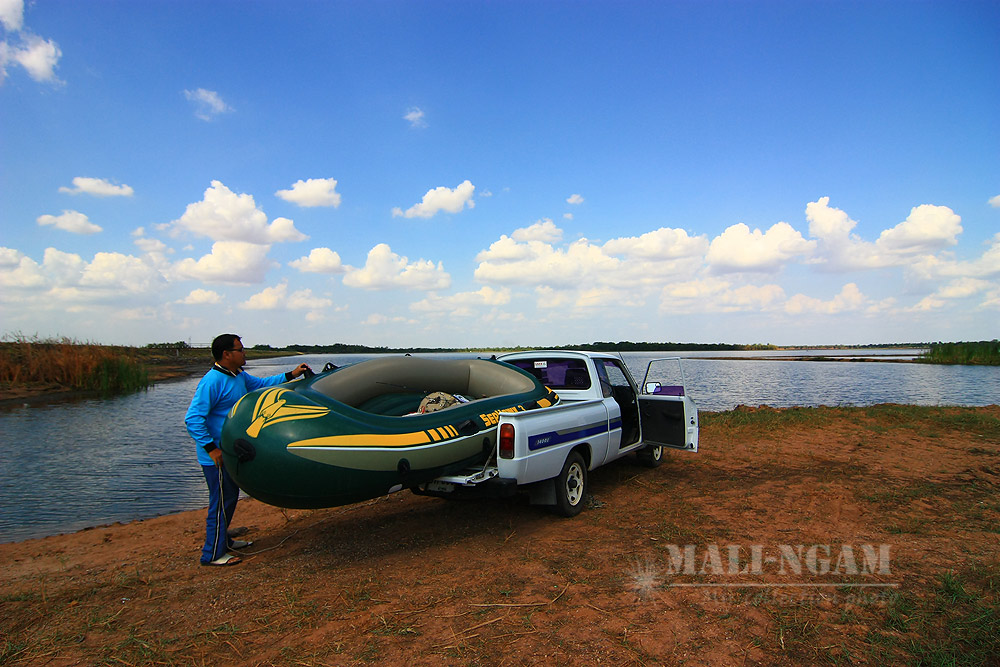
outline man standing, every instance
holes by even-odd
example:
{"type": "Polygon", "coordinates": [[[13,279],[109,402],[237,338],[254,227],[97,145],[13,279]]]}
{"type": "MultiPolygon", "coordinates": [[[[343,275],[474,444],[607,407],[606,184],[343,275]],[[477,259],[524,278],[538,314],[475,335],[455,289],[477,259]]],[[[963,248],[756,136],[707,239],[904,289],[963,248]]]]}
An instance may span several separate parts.
{"type": "Polygon", "coordinates": [[[234,541],[226,534],[238,502],[239,488],[224,469],[222,454],[219,448],[223,424],[230,409],[244,395],[259,388],[283,383],[312,370],[305,364],[301,364],[292,371],[264,378],[258,378],[242,371],[247,360],[241,338],[234,334],[221,334],[212,342],[212,352],[215,364],[199,383],[185,417],[188,432],[197,444],[197,456],[203,470],[209,490],[209,504],[206,525],[206,540],[200,560],[202,565],[221,566],[239,563],[242,559],[228,550],[248,547],[252,542],[234,541]]]}

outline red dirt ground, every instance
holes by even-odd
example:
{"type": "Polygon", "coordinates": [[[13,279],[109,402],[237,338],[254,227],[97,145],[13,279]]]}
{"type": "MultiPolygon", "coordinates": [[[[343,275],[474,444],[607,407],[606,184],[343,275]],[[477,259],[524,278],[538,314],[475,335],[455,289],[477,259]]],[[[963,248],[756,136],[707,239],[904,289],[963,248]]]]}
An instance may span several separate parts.
{"type": "Polygon", "coordinates": [[[204,512],[189,512],[0,546],[0,664],[50,665],[145,664],[345,665],[366,664],[466,665],[586,664],[784,665],[848,662],[876,664],[906,661],[907,626],[890,621],[897,595],[919,604],[933,599],[944,572],[998,581],[1000,546],[1000,429],[991,435],[1000,407],[931,410],[937,416],[916,422],[901,408],[888,406],[871,409],[743,410],[704,419],[700,453],[671,453],[661,467],[649,471],[628,459],[591,472],[589,506],[578,518],[562,519],[521,499],[453,502],[402,493],[350,507],[287,512],[250,500],[241,501],[236,522],[250,527],[254,543],[238,566],[201,568],[197,560],[204,533],[204,512]],[[832,545],[831,562],[851,545],[861,566],[863,545],[889,545],[883,571],[833,574],[779,567],[781,546],[832,545]],[[761,571],[738,574],[728,572],[728,548],[736,544],[745,569],[755,544],[764,556],[761,571]],[[671,554],[689,544],[696,550],[695,573],[671,573],[671,554]],[[722,569],[710,559],[714,547],[722,554],[722,569]]]}

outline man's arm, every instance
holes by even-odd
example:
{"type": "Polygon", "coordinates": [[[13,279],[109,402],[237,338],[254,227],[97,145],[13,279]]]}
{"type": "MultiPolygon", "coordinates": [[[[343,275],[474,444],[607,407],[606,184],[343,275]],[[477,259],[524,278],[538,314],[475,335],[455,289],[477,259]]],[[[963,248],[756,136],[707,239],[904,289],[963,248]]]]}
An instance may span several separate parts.
{"type": "Polygon", "coordinates": [[[307,364],[303,363],[291,371],[264,378],[258,378],[244,371],[244,380],[248,391],[252,391],[264,387],[283,383],[300,376],[312,370],[307,364]]]}

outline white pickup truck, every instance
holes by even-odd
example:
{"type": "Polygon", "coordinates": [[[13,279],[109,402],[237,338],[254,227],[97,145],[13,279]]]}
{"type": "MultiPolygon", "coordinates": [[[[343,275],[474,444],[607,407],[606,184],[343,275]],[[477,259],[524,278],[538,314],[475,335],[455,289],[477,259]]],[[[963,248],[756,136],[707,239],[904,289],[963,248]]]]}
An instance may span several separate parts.
{"type": "Polygon", "coordinates": [[[604,353],[548,350],[505,354],[498,359],[532,373],[561,397],[558,405],[522,412],[499,412],[496,451],[484,468],[443,477],[413,489],[417,494],[456,497],[487,491],[508,495],[522,489],[529,491],[532,503],[550,505],[562,516],[575,516],[584,508],[589,471],[632,452],[645,464],[653,468],[661,463],[665,447],[697,452],[698,442],[698,415],[696,405],[687,394],[679,358],[651,360],[640,389],[621,357],[604,353]]]}

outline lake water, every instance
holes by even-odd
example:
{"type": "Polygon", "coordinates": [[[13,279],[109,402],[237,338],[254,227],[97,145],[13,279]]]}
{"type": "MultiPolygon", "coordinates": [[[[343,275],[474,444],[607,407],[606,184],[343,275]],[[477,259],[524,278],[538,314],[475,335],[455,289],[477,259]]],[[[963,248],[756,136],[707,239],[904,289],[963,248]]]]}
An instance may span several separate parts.
{"type": "MultiPolygon", "coordinates": [[[[205,507],[208,493],[182,420],[200,376],[157,385],[145,392],[119,398],[10,408],[0,411],[0,542],[14,541],[205,507]]],[[[789,351],[783,352],[681,353],[688,391],[701,410],[722,411],[740,405],[761,406],[869,405],[888,402],[927,405],[987,405],[1000,401],[1000,368],[873,362],[781,361],[781,356],[857,356],[857,351],[789,351]],[[737,359],[768,355],[768,360],[737,359]]],[[[260,377],[287,370],[304,361],[318,371],[328,360],[340,366],[372,358],[364,355],[323,355],[256,361],[246,368],[260,377]]],[[[627,353],[622,356],[640,383],[649,360],[678,354],[627,353]]],[[[873,358],[913,358],[919,350],[864,353],[873,358]]],[[[426,356],[468,359],[476,354],[447,354],[426,356]]]]}

